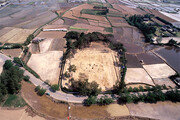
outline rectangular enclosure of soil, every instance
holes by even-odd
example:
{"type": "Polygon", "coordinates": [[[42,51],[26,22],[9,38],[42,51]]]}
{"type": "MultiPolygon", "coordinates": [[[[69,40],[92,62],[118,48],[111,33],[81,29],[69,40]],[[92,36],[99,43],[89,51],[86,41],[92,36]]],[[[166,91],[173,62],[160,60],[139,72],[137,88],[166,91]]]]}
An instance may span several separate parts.
{"type": "MultiPolygon", "coordinates": [[[[65,73],[68,69],[70,64],[73,65],[75,65],[77,70],[75,70],[77,71],[72,73],[72,77],[76,80],[81,79],[82,76],[86,76],[89,82],[95,81],[96,82],[100,85],[98,86],[101,87],[103,91],[109,89],[113,87],[118,79],[119,73],[119,68],[115,66],[116,60],[116,53],[108,48],[102,49],[101,47],[101,50],[99,49],[86,48],[82,50],[78,50],[74,57],[69,60],[67,60],[66,65],[64,71],[65,73]]],[[[65,79],[62,83],[67,85],[68,80],[67,82],[65,79]]]]}

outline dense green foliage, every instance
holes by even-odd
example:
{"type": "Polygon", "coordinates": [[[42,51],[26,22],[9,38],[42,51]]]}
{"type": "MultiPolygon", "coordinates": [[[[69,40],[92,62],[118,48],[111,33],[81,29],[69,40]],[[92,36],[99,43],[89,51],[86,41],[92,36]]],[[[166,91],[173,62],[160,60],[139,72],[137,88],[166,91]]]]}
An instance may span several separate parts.
{"type": "Polygon", "coordinates": [[[36,92],[40,90],[42,88],[39,86],[40,85],[36,86],[35,91],[36,92]]]}
{"type": "Polygon", "coordinates": [[[51,88],[53,92],[57,92],[55,91],[59,90],[59,85],[57,84],[53,84],[55,85],[51,85],[51,88]]]}
{"type": "Polygon", "coordinates": [[[171,23],[157,16],[156,19],[157,19],[162,22],[168,25],[173,25],[171,23]]]}
{"type": "Polygon", "coordinates": [[[167,45],[172,46],[176,46],[180,45],[180,43],[179,43],[176,41],[172,39],[170,39],[168,43],[167,44],[167,45]]]}
{"type": "Polygon", "coordinates": [[[36,91],[39,96],[43,96],[45,94],[46,90],[46,89],[39,87],[41,86],[36,86],[35,91],[35,93],[36,91]]]}
{"type": "Polygon", "coordinates": [[[23,43],[25,46],[30,44],[30,42],[34,39],[34,35],[32,34],[30,34],[27,38],[25,42],[23,43]]]}
{"type": "Polygon", "coordinates": [[[180,91],[176,90],[173,90],[165,92],[165,93],[160,90],[156,90],[158,91],[154,91],[150,92],[150,91],[146,94],[135,94],[125,93],[120,95],[119,98],[119,103],[128,103],[135,102],[133,103],[143,102],[156,103],[158,101],[165,101],[180,102],[180,91]]]}
{"type": "Polygon", "coordinates": [[[5,44],[1,47],[0,48],[1,49],[13,49],[22,48],[22,45],[17,43],[12,43],[10,44],[5,44]]]}
{"type": "Polygon", "coordinates": [[[3,71],[0,76],[0,101],[2,101],[4,95],[5,96],[7,94],[15,94],[19,92],[21,88],[21,82],[23,78],[23,73],[25,72],[18,67],[13,65],[14,64],[10,61],[12,60],[7,60],[3,66],[3,71]]]}
{"type": "Polygon", "coordinates": [[[105,15],[110,11],[108,9],[102,10],[100,10],[96,9],[98,10],[88,9],[82,9],[80,13],[83,14],[97,15],[105,15]]]}
{"type": "Polygon", "coordinates": [[[112,103],[113,101],[113,99],[106,96],[103,96],[100,98],[98,100],[96,96],[89,96],[88,98],[83,101],[83,103],[85,106],[89,106],[93,104],[104,105],[108,105],[112,103]]]}
{"type": "Polygon", "coordinates": [[[26,75],[25,77],[24,75],[24,79],[23,77],[24,81],[29,81],[30,77],[26,75]]]}
{"type": "Polygon", "coordinates": [[[27,104],[26,103],[23,98],[19,95],[14,95],[16,94],[11,95],[13,94],[9,94],[7,99],[6,100],[3,105],[3,107],[23,107],[27,104]]]}
{"type": "Polygon", "coordinates": [[[100,86],[94,81],[90,83],[89,83],[87,79],[84,80],[72,81],[71,83],[71,87],[74,92],[78,92],[80,94],[78,95],[89,96],[97,96],[101,91],[101,89],[97,88],[100,86]]]}

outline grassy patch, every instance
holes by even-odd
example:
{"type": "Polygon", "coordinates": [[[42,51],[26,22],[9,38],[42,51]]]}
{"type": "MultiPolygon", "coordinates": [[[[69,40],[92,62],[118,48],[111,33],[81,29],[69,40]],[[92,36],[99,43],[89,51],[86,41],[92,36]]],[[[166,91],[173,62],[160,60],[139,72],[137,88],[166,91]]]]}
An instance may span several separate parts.
{"type": "Polygon", "coordinates": [[[106,27],[104,30],[107,32],[109,32],[113,33],[113,31],[112,27],[106,27]]]}
{"type": "Polygon", "coordinates": [[[31,5],[35,4],[35,2],[30,2],[26,5],[31,5]]]}
{"type": "Polygon", "coordinates": [[[176,36],[179,37],[180,37],[180,32],[177,32],[176,36]]]}
{"type": "Polygon", "coordinates": [[[88,29],[81,28],[75,27],[70,26],[70,29],[81,30],[86,30],[87,32],[88,29]]]}
{"type": "Polygon", "coordinates": [[[8,97],[5,102],[4,101],[3,107],[23,107],[27,104],[26,103],[23,98],[19,95],[13,95],[9,94],[8,97]]]}
{"type": "Polygon", "coordinates": [[[98,10],[86,9],[82,9],[81,12],[81,14],[85,14],[96,15],[105,15],[109,12],[105,10],[103,11],[98,10]]]}

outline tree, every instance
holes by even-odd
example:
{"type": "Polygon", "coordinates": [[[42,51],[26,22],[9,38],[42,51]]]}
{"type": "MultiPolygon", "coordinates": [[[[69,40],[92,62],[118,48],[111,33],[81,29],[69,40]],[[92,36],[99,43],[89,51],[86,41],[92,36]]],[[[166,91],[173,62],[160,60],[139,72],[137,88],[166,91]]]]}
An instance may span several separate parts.
{"type": "Polygon", "coordinates": [[[26,75],[26,77],[25,75],[23,79],[26,81],[29,81],[30,77],[26,75]]]}
{"type": "Polygon", "coordinates": [[[88,82],[88,79],[83,80],[73,81],[72,80],[71,87],[74,92],[79,92],[79,95],[87,96],[85,95],[90,96],[96,96],[100,93],[101,89],[100,89],[98,84],[94,81],[91,83],[88,82]]]}
{"type": "Polygon", "coordinates": [[[3,69],[7,70],[13,66],[13,64],[11,60],[6,60],[4,66],[3,64],[3,69]]]}
{"type": "Polygon", "coordinates": [[[89,96],[88,98],[83,101],[83,103],[85,106],[89,106],[93,104],[96,104],[97,102],[97,97],[95,96],[89,96]]]}
{"type": "Polygon", "coordinates": [[[46,89],[41,88],[37,93],[39,96],[43,96],[45,94],[46,90],[46,89]]]}
{"type": "Polygon", "coordinates": [[[51,86],[51,89],[54,91],[52,92],[57,92],[55,91],[59,90],[59,85],[57,84],[55,84],[51,86]]]}

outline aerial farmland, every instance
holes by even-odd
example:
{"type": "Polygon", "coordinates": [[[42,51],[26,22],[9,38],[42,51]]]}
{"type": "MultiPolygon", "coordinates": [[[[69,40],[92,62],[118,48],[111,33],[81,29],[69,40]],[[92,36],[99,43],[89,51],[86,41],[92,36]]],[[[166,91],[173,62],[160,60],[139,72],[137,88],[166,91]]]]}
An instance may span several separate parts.
{"type": "Polygon", "coordinates": [[[156,119],[165,120],[179,120],[180,100],[180,63],[180,13],[179,0],[41,0],[0,0],[0,73],[0,119],[5,120],[51,120],[67,119],[70,120],[84,120],[105,119],[112,120],[116,119],[121,120],[152,120],[156,119]]]}

